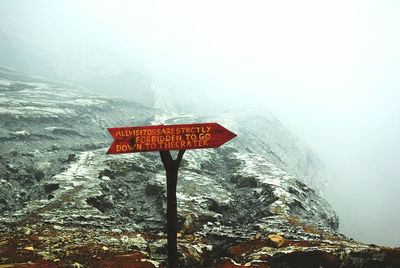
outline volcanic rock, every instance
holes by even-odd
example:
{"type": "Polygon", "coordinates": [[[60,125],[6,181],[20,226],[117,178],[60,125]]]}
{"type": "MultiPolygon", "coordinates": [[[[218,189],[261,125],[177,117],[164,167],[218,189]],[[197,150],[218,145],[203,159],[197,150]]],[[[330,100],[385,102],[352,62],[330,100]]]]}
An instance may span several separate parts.
{"type": "Polygon", "coordinates": [[[118,98],[95,94],[82,88],[31,76],[0,65],[0,138],[1,144],[0,173],[0,265],[23,267],[161,267],[166,261],[166,216],[165,173],[158,153],[148,153],[117,155],[106,155],[106,151],[112,140],[105,128],[116,126],[210,122],[217,121],[238,135],[233,141],[219,148],[187,151],[181,164],[177,187],[178,227],[187,236],[178,237],[179,266],[185,267],[400,267],[400,250],[359,243],[338,233],[339,220],[332,208],[321,196],[326,184],[325,170],[321,161],[310,149],[295,137],[271,114],[260,116],[245,112],[238,114],[223,114],[216,116],[200,116],[184,113],[168,113],[118,98]]]}

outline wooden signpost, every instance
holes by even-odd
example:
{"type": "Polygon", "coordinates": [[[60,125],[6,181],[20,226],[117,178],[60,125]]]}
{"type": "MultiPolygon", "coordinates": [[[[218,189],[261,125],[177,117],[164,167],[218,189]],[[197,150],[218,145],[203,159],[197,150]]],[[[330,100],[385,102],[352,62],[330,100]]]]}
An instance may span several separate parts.
{"type": "Polygon", "coordinates": [[[162,162],[166,172],[167,184],[167,198],[168,260],[168,267],[173,268],[177,267],[177,207],[176,190],[179,167],[186,149],[216,148],[237,136],[217,123],[200,123],[196,124],[187,124],[169,125],[125,127],[107,128],[114,140],[106,154],[116,154],[155,151],[159,151],[162,162]],[[177,159],[173,159],[170,153],[171,150],[179,150],[177,159]]]}

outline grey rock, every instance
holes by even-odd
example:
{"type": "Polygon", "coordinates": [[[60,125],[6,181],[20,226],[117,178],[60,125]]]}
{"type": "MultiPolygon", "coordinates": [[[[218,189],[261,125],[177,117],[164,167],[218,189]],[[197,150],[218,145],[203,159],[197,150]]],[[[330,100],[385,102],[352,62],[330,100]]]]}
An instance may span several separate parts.
{"type": "Polygon", "coordinates": [[[145,189],[145,193],[150,196],[156,196],[164,194],[164,187],[157,183],[148,182],[146,185],[145,189]]]}
{"type": "Polygon", "coordinates": [[[250,177],[244,176],[239,176],[236,178],[237,182],[236,183],[238,187],[249,187],[254,188],[252,187],[257,187],[257,181],[255,177],[248,176],[250,177]]]}

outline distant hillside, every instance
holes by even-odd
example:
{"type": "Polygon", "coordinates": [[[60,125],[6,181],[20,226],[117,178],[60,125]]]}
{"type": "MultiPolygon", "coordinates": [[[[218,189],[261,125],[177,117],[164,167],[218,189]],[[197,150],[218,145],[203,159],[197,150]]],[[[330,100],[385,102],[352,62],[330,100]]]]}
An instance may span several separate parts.
{"type": "MultiPolygon", "coordinates": [[[[149,77],[140,71],[131,69],[118,65],[112,57],[105,52],[99,54],[95,60],[91,58],[84,60],[57,53],[45,47],[39,46],[14,35],[0,31],[0,64],[8,66],[30,74],[75,84],[89,88],[98,92],[114,92],[114,94],[124,96],[133,96],[136,101],[149,105],[153,103],[153,95],[150,91],[151,82],[149,77]]],[[[131,65],[136,65],[133,61],[131,65]]]]}

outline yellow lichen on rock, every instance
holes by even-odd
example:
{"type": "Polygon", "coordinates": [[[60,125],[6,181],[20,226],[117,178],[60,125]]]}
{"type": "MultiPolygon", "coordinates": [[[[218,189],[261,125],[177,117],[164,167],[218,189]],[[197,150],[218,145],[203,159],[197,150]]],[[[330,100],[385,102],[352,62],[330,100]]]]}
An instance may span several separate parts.
{"type": "Polygon", "coordinates": [[[30,251],[34,251],[34,247],[32,246],[27,246],[23,248],[25,249],[23,250],[30,251]]]}
{"type": "Polygon", "coordinates": [[[267,236],[267,237],[271,243],[272,243],[274,247],[278,248],[282,247],[285,243],[285,240],[281,235],[277,234],[271,234],[267,236]]]}

